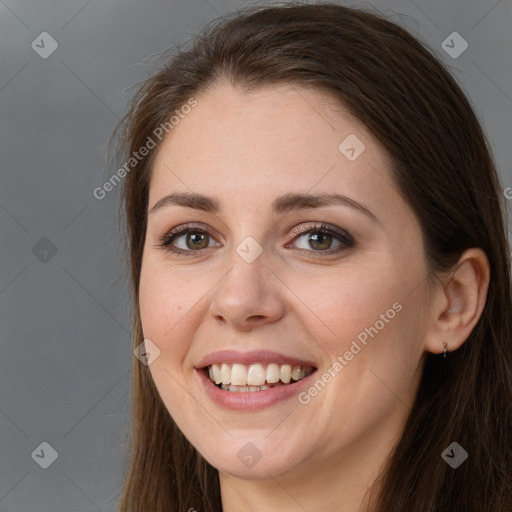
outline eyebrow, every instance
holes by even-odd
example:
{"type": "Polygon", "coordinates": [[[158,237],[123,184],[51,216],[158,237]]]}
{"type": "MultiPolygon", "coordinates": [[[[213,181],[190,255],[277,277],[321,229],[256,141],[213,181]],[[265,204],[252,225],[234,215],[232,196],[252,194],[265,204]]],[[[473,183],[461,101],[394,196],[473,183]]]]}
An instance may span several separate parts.
{"type": "MultiPolygon", "coordinates": [[[[277,214],[281,214],[296,210],[310,209],[333,205],[341,205],[350,207],[357,210],[365,215],[375,222],[379,223],[378,219],[372,211],[365,206],[350,198],[341,194],[331,193],[310,194],[302,193],[289,193],[275,199],[271,207],[273,212],[277,214]]],[[[215,198],[198,193],[193,193],[183,192],[181,193],[172,193],[161,198],[156,203],[147,213],[151,214],[167,206],[176,205],[190,208],[216,214],[220,212],[220,202],[215,198]]]]}

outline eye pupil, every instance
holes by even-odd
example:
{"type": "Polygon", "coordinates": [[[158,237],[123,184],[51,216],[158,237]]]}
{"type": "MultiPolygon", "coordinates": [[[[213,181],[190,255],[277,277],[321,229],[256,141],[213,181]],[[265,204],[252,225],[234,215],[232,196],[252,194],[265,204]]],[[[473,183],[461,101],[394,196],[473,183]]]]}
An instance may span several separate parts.
{"type": "Polygon", "coordinates": [[[318,247],[321,249],[325,249],[328,248],[331,244],[332,235],[325,233],[317,233],[312,235],[309,238],[310,244],[312,240],[314,244],[315,243],[318,243],[318,237],[320,237],[320,241],[324,237],[324,242],[322,243],[321,241],[319,242],[322,247],[318,247]],[[326,245],[325,241],[328,241],[326,245]]]}
{"type": "MultiPolygon", "coordinates": [[[[187,237],[187,245],[189,241],[192,241],[192,244],[196,244],[197,240],[196,241],[196,237],[201,237],[203,242],[206,240],[206,237],[204,233],[199,233],[193,232],[195,233],[189,233],[187,237]]],[[[203,248],[205,247],[198,247],[197,245],[192,249],[194,250],[203,248]]]]}

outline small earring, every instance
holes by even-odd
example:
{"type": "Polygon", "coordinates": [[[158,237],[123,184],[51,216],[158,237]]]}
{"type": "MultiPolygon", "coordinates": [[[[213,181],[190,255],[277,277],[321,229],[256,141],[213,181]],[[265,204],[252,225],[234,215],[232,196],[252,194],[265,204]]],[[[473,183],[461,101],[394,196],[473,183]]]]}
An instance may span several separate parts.
{"type": "Polygon", "coordinates": [[[444,358],[446,358],[447,346],[447,342],[443,342],[444,352],[444,358]]]}

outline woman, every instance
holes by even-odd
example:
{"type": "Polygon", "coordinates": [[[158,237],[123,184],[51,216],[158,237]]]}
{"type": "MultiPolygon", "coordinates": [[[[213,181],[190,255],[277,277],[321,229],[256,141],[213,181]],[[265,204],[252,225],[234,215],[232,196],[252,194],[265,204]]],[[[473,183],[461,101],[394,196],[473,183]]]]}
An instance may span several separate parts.
{"type": "Polygon", "coordinates": [[[209,28],[144,83],[123,122],[125,155],[124,192],[134,309],[133,424],[131,456],[119,511],[360,511],[512,511],[512,376],[510,263],[499,180],[483,132],[464,94],[440,63],[402,28],[375,15],[329,3],[310,5],[291,3],[284,6],[247,9],[209,28]]]}

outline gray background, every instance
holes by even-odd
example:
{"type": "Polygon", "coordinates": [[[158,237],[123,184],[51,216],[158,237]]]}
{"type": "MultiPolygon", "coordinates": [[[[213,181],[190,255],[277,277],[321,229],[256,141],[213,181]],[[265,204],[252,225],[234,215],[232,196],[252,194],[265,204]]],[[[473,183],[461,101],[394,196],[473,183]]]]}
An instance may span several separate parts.
{"type": "MultiPolygon", "coordinates": [[[[106,169],[106,146],[109,134],[125,110],[134,85],[143,79],[160,52],[188,40],[211,20],[249,2],[217,0],[131,1],[39,1],[0,0],[0,128],[1,168],[0,205],[1,238],[0,297],[1,332],[0,383],[0,508],[1,512],[62,511],[86,512],[116,510],[123,472],[122,443],[127,441],[129,418],[131,346],[127,279],[122,257],[117,211],[119,197],[117,188],[100,201],[93,196],[93,189],[103,183],[116,169],[106,169]],[[45,60],[30,46],[46,31],[58,42],[58,49],[45,60]],[[41,443],[48,442],[58,453],[58,458],[45,470],[35,462],[51,455],[41,443]]],[[[490,140],[504,188],[512,186],[511,150],[512,104],[512,32],[512,3],[508,0],[441,1],[375,0],[371,5],[424,40],[449,67],[469,96],[490,140]],[[455,30],[470,44],[467,50],[455,60],[440,45],[455,30]]],[[[348,5],[370,5],[359,2],[342,2],[348,5]]]]}

